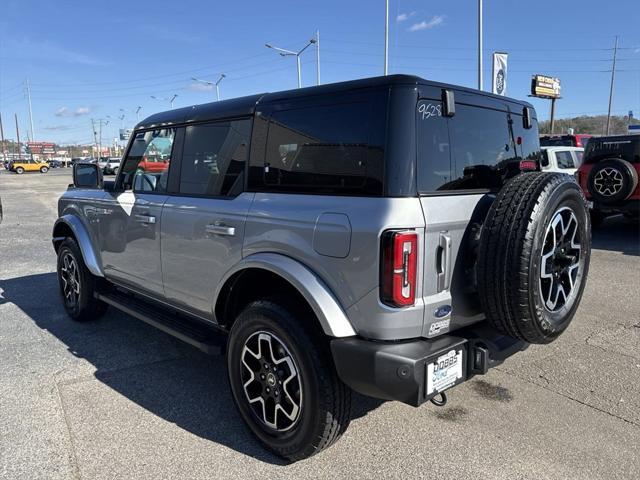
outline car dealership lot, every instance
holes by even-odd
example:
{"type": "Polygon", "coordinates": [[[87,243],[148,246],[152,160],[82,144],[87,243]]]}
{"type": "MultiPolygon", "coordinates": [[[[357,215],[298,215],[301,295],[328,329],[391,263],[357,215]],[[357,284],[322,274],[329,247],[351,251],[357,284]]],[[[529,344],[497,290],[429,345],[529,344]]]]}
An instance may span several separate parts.
{"type": "Polygon", "coordinates": [[[0,478],[336,478],[385,477],[408,478],[637,478],[640,474],[640,297],[636,289],[640,280],[640,231],[637,224],[613,217],[595,234],[590,276],[578,314],[568,332],[551,346],[533,347],[488,374],[450,391],[448,406],[440,408],[427,404],[419,408],[354,396],[352,426],[337,445],[311,459],[290,466],[264,451],[246,430],[233,405],[227,383],[223,358],[206,356],[155,329],[113,310],[96,323],[76,324],[67,319],[59,299],[50,234],[56,215],[56,200],[71,180],[70,169],[55,169],[46,174],[0,174],[0,190],[5,216],[0,228],[0,478]]]}

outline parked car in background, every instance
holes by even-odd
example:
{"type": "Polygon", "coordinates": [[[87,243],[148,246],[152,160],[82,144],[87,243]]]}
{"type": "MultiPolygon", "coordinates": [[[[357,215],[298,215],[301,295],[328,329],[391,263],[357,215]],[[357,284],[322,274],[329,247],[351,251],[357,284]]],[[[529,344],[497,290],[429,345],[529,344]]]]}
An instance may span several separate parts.
{"type": "Polygon", "coordinates": [[[10,170],[18,174],[22,174],[26,172],[34,172],[38,171],[42,173],[45,173],[49,171],[49,165],[47,162],[39,161],[32,159],[24,159],[22,160],[18,160],[11,162],[10,166],[10,170]]]}
{"type": "Polygon", "coordinates": [[[588,200],[592,202],[591,210],[592,224],[597,226],[609,215],[621,213],[628,217],[636,218],[640,217],[640,186],[638,181],[640,174],[640,136],[636,135],[598,137],[590,139],[585,151],[582,164],[577,172],[577,179],[588,200]]]}
{"type": "Polygon", "coordinates": [[[104,173],[106,168],[108,161],[109,163],[109,157],[99,157],[97,163],[98,166],[104,173]]]}
{"type": "Polygon", "coordinates": [[[103,172],[106,174],[116,174],[119,168],[121,163],[121,159],[118,157],[110,157],[105,166],[103,172]]]}
{"type": "Polygon", "coordinates": [[[567,134],[563,135],[544,135],[540,137],[540,146],[567,146],[582,147],[584,148],[590,138],[592,138],[592,135],[586,134],[567,134]]]}
{"type": "Polygon", "coordinates": [[[542,147],[542,153],[540,161],[540,165],[543,171],[565,173],[573,175],[582,162],[584,149],[580,147],[570,147],[559,146],[555,147],[542,147]]]}
{"type": "Polygon", "coordinates": [[[334,443],[350,424],[351,391],[417,406],[428,401],[444,406],[447,390],[489,370],[533,343],[548,344],[567,329],[579,304],[588,273],[591,234],[584,198],[573,177],[538,171],[539,142],[536,114],[531,104],[471,89],[428,81],[414,76],[393,75],[252,96],[157,113],[135,126],[116,181],[105,181],[96,165],[76,164],[73,184],[60,199],[52,236],[62,302],[71,319],[89,321],[102,315],[109,304],[211,353],[226,348],[227,376],[239,414],[260,441],[277,454],[294,461],[314,455],[334,443]]]}

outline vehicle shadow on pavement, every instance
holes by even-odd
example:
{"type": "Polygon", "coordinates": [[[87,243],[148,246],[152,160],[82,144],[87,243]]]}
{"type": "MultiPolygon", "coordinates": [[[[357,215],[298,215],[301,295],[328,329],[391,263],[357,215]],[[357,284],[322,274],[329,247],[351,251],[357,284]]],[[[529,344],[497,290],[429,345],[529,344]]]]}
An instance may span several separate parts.
{"type": "Polygon", "coordinates": [[[625,255],[629,255],[640,256],[640,221],[637,219],[628,219],[620,215],[606,218],[601,226],[592,229],[592,248],[597,249],[621,252],[625,255]]]}
{"type": "MultiPolygon", "coordinates": [[[[269,464],[286,465],[287,462],[265,450],[246,428],[235,408],[228,385],[224,356],[213,357],[204,354],[192,347],[112,308],[99,320],[87,322],[74,322],[67,317],[59,297],[56,273],[47,273],[26,276],[0,281],[0,304],[12,303],[22,310],[39,328],[56,337],[74,357],[86,360],[95,367],[95,378],[123,396],[155,415],[197,436],[220,444],[269,464]]],[[[381,405],[382,401],[353,394],[352,418],[358,418],[381,405]]],[[[63,390],[67,387],[74,388],[79,384],[72,368],[65,369],[63,379],[53,378],[63,390]]],[[[80,366],[77,378],[86,376],[80,366]]],[[[111,421],[115,423],[124,420],[114,417],[111,421]]],[[[102,416],[95,422],[105,422],[102,416]]]]}

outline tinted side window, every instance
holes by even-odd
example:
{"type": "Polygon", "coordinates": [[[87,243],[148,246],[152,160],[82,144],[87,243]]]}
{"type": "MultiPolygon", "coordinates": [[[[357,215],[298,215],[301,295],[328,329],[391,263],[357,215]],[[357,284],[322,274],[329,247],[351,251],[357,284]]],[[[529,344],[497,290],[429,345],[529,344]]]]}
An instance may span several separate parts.
{"type": "Polygon", "coordinates": [[[465,105],[456,105],[456,114],[449,121],[452,150],[452,162],[453,180],[441,188],[446,189],[495,189],[500,187],[505,179],[519,172],[520,155],[516,150],[515,125],[523,123],[521,117],[502,111],[465,105]]]}
{"type": "Polygon", "coordinates": [[[243,120],[187,126],[185,133],[185,141],[181,163],[179,192],[188,195],[225,196],[238,194],[242,191],[243,175],[247,154],[250,120],[243,120]]]}
{"type": "Polygon", "coordinates": [[[558,167],[562,169],[571,169],[575,167],[572,155],[570,151],[560,151],[556,152],[556,156],[558,167]]]}
{"type": "Polygon", "coordinates": [[[382,191],[383,145],[371,145],[369,135],[370,108],[367,102],[301,108],[274,112],[269,121],[265,159],[252,159],[250,186],[254,188],[285,192],[380,195],[382,191]]]}
{"type": "Polygon", "coordinates": [[[420,192],[432,192],[440,189],[452,180],[449,135],[447,118],[441,115],[442,110],[441,101],[421,100],[416,111],[417,115],[418,142],[417,149],[417,168],[418,188],[420,192]]]}
{"type": "Polygon", "coordinates": [[[125,190],[133,189],[134,192],[166,192],[168,174],[176,128],[138,132],[135,137],[133,143],[122,168],[123,176],[123,186],[125,190]]]}

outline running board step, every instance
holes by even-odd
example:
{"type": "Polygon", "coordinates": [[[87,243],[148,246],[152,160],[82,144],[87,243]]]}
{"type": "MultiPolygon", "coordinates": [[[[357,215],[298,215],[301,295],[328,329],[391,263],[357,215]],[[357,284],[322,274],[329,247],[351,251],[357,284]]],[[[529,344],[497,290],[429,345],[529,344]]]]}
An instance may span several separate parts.
{"type": "Polygon", "coordinates": [[[162,331],[187,343],[210,355],[219,355],[224,352],[225,342],[224,336],[212,327],[207,326],[196,320],[191,320],[186,316],[172,311],[168,312],[164,309],[156,306],[133,295],[114,290],[113,291],[96,294],[98,299],[118,309],[131,316],[157,328],[162,331]]]}

